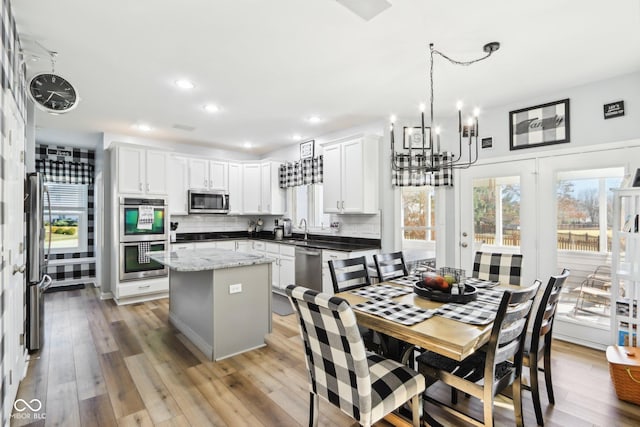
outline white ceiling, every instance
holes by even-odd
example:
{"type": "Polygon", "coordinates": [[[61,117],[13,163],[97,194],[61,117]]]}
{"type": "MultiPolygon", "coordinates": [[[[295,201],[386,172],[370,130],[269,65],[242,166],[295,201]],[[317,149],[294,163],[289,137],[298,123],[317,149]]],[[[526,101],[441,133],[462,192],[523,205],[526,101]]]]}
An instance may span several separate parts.
{"type": "Polygon", "coordinates": [[[480,56],[485,42],[500,41],[502,48],[489,59],[469,67],[455,67],[436,56],[435,73],[436,110],[449,115],[457,99],[486,109],[545,93],[640,70],[640,0],[541,0],[530,2],[507,0],[464,1],[390,0],[393,5],[367,22],[333,0],[120,0],[98,1],[74,0],[12,0],[12,6],[27,57],[40,56],[40,61],[27,61],[28,75],[52,69],[47,55],[35,42],[58,54],[55,71],[74,83],[82,99],[77,109],[65,115],[53,116],[38,111],[35,122],[39,128],[140,135],[131,125],[142,120],[155,128],[144,137],[207,145],[240,151],[245,140],[253,142],[255,155],[293,144],[292,135],[297,133],[307,139],[354,126],[384,120],[391,114],[413,115],[428,96],[428,43],[448,55],[465,60],[480,56]],[[191,79],[197,87],[188,92],[177,89],[173,82],[181,77],[191,79]],[[222,111],[214,116],[203,112],[201,106],[209,101],[220,105],[222,111]],[[313,126],[304,120],[314,114],[325,120],[313,126]],[[193,126],[193,131],[174,129],[174,125],[193,126]]]}

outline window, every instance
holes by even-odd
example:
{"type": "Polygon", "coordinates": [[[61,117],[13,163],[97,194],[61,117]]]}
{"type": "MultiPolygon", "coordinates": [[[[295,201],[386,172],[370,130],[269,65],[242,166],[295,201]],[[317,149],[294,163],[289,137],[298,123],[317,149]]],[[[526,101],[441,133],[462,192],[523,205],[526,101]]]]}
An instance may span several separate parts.
{"type": "Polygon", "coordinates": [[[401,187],[402,209],[401,213],[402,219],[401,225],[402,229],[403,248],[418,247],[433,244],[436,238],[435,227],[435,200],[433,187],[429,186],[424,186],[420,187],[401,187]]]}
{"type": "Polygon", "coordinates": [[[476,242],[489,245],[504,246],[520,246],[520,181],[518,176],[507,177],[476,179],[473,182],[474,236],[476,242]]]}
{"type": "Polygon", "coordinates": [[[299,225],[302,218],[306,219],[308,227],[323,228],[329,227],[330,219],[330,215],[323,212],[323,194],[322,192],[323,188],[321,184],[312,184],[293,187],[290,187],[290,195],[292,202],[290,205],[292,208],[290,213],[292,218],[294,228],[299,225]]]}
{"type": "Polygon", "coordinates": [[[556,186],[557,202],[557,237],[559,250],[583,251],[609,253],[611,249],[612,195],[609,189],[619,187],[624,175],[624,168],[609,168],[589,170],[564,172],[558,173],[556,186]]]}
{"type": "Polygon", "coordinates": [[[51,211],[51,222],[45,211],[45,240],[48,241],[51,237],[51,249],[52,253],[73,252],[87,252],[87,244],[88,216],[87,212],[88,200],[88,186],[77,184],[57,184],[49,183],[47,187],[50,195],[51,211]]]}

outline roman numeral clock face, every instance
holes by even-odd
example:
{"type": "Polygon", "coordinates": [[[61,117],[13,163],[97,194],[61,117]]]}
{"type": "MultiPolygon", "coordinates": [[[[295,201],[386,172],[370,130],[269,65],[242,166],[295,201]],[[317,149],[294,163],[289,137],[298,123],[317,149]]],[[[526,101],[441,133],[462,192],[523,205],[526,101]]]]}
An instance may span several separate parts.
{"type": "Polygon", "coordinates": [[[73,86],[65,79],[57,75],[48,73],[44,73],[36,75],[32,78],[29,84],[29,93],[35,104],[45,111],[52,113],[62,113],[70,111],[77,106],[78,98],[77,93],[73,86]]]}

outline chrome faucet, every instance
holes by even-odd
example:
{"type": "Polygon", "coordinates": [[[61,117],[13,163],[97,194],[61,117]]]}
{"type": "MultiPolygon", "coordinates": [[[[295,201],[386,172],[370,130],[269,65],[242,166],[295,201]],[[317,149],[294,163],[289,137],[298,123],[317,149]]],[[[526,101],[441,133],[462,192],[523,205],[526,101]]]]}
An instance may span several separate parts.
{"type": "Polygon", "coordinates": [[[308,238],[308,229],[307,222],[305,218],[302,218],[299,225],[299,228],[301,228],[304,222],[304,228],[305,232],[304,236],[304,240],[307,240],[308,238]]]}

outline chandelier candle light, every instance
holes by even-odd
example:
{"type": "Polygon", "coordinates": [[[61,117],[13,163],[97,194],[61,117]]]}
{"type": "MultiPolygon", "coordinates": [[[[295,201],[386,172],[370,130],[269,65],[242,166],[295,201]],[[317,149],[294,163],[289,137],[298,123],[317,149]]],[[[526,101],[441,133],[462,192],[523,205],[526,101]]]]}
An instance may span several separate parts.
{"type": "Polygon", "coordinates": [[[462,101],[457,102],[458,117],[459,154],[451,156],[446,152],[441,152],[440,141],[440,127],[434,127],[434,85],[433,80],[434,54],[439,55],[454,65],[460,65],[467,66],[486,59],[501,47],[498,42],[491,42],[484,45],[483,49],[486,55],[470,61],[457,61],[435,49],[433,44],[429,44],[430,52],[430,120],[429,127],[425,126],[425,104],[420,104],[421,118],[421,146],[414,148],[413,139],[414,128],[408,128],[409,139],[408,154],[395,152],[394,130],[395,116],[391,116],[390,137],[392,156],[392,169],[395,171],[415,173],[431,173],[440,171],[444,169],[458,169],[467,168],[478,161],[479,108],[474,108],[473,117],[469,117],[466,125],[462,125],[462,101]],[[463,136],[468,136],[468,160],[462,162],[463,136]],[[473,137],[475,135],[475,156],[473,156],[472,146],[474,142],[473,137]],[[434,131],[436,136],[436,144],[434,148],[434,131]],[[413,149],[419,150],[417,154],[413,155],[413,149]],[[428,132],[428,142],[426,137],[428,132]]]}

